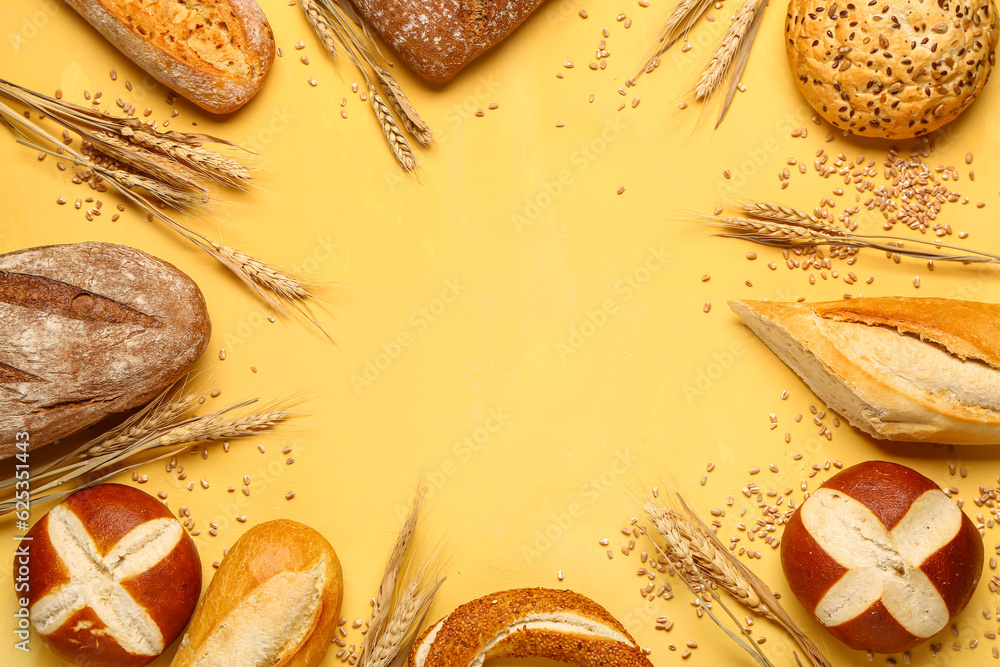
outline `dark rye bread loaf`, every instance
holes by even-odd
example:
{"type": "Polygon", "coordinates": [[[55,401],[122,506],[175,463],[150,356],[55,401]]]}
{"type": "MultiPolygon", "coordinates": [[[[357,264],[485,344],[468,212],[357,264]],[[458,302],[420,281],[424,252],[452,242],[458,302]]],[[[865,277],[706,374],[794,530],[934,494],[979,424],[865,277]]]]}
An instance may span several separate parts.
{"type": "Polygon", "coordinates": [[[188,371],[202,354],[211,334],[211,325],[203,296],[195,283],[174,266],[137,249],[114,244],[93,242],[31,248],[0,255],[0,459],[16,454],[15,437],[20,430],[29,432],[31,448],[42,446],[92,424],[109,415],[144,404],[188,371]]]}
{"type": "Polygon", "coordinates": [[[542,0],[352,0],[358,12],[412,71],[428,80],[438,82],[448,81],[470,62],[501,41],[523,22],[540,5],[542,0]]]}

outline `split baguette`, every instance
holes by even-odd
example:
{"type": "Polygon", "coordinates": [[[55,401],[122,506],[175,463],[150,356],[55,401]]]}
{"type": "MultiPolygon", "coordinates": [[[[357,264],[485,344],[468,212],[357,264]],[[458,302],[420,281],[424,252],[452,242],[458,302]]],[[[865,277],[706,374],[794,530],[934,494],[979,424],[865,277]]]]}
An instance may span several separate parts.
{"type": "Polygon", "coordinates": [[[877,438],[900,441],[917,441],[950,444],[1000,444],[1000,309],[999,305],[935,298],[882,297],[854,299],[813,304],[731,300],[730,307],[759,338],[810,386],[817,396],[856,427],[877,438]]]}
{"type": "Polygon", "coordinates": [[[343,597],[343,576],[339,559],[328,541],[310,527],[290,520],[274,520],[256,526],[237,540],[217,570],[185,634],[170,667],[317,667],[323,660],[336,632],[343,597]]]}
{"type": "Polygon", "coordinates": [[[275,45],[271,28],[263,12],[254,0],[215,0],[211,2],[191,2],[187,0],[160,0],[156,2],[141,2],[137,0],[66,0],[69,4],[124,54],[159,81],[208,111],[219,114],[234,111],[250,100],[262,86],[274,59],[275,45]]]}

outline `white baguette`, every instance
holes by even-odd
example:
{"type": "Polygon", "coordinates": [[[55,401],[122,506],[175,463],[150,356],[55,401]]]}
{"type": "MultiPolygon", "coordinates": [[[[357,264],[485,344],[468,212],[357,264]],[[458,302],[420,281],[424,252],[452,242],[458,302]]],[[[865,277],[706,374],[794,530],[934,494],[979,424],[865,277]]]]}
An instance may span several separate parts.
{"type": "Polygon", "coordinates": [[[273,62],[275,47],[272,31],[262,11],[254,0],[216,0],[209,2],[197,0],[66,0],[69,4],[124,54],[156,79],[208,111],[221,114],[236,110],[250,100],[261,87],[273,62]]]}
{"type": "Polygon", "coordinates": [[[318,532],[302,524],[287,520],[275,520],[256,526],[238,539],[215,574],[185,633],[170,667],[316,667],[322,662],[336,632],[342,601],[343,579],[341,565],[332,547],[318,532]]]}
{"type": "Polygon", "coordinates": [[[920,441],[950,444],[1000,444],[1000,305],[933,298],[884,297],[855,299],[814,304],[732,301],[728,305],[760,339],[809,385],[817,396],[856,427],[877,438],[901,441],[920,441]]]}

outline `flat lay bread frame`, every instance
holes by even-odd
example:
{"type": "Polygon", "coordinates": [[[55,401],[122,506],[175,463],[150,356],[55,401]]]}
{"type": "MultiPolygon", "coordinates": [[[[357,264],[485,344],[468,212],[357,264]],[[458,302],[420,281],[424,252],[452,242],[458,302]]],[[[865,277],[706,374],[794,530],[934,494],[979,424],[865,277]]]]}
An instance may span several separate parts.
{"type": "MultiPolygon", "coordinates": [[[[975,303],[1000,304],[1000,271],[992,264],[927,260],[868,249],[803,270],[804,255],[718,235],[703,219],[744,201],[777,202],[811,213],[825,207],[833,219],[855,206],[856,233],[942,241],[950,246],[1000,254],[1000,231],[996,227],[1000,84],[991,79],[957,117],[924,142],[851,137],[821,119],[799,90],[786,56],[786,2],[767,6],[724,122],[716,128],[717,106],[684,103],[742,2],[713,6],[655,68],[636,77],[674,3],[562,0],[544,2],[514,31],[443,84],[424,82],[379,40],[390,71],[434,134],[429,147],[413,144],[416,168],[404,172],[388,149],[361,73],[347,59],[332,60],[297,3],[258,0],[275,39],[275,59],[255,96],[229,115],[210,114],[148,75],[64,2],[23,0],[0,9],[0,78],[70,102],[156,122],[158,130],[213,135],[252,151],[253,179],[245,190],[210,186],[212,199],[204,209],[162,210],[205,237],[303,277],[320,288],[309,305],[324,329],[272,309],[219,263],[118,193],[71,182],[78,168],[62,157],[17,144],[18,135],[0,126],[0,254],[33,247],[98,241],[136,248],[174,266],[199,285],[211,320],[211,337],[185,388],[206,396],[198,415],[254,397],[282,403],[295,417],[253,437],[200,444],[113,478],[164,502],[198,546],[205,590],[235,541],[253,527],[278,519],[306,524],[331,544],[343,569],[343,624],[321,665],[343,665],[337,651],[360,647],[388,556],[423,476],[426,486],[412,557],[418,564],[433,553],[444,577],[418,633],[460,607],[497,591],[539,588],[572,591],[596,602],[621,624],[654,664],[758,664],[690,603],[694,596],[679,578],[652,572],[653,541],[632,531],[647,522],[641,506],[655,485],[664,508],[674,506],[678,491],[730,552],[780,596],[781,607],[833,664],[979,665],[992,660],[998,626],[995,560],[1000,534],[994,516],[1000,446],[897,442],[869,436],[827,405],[726,304],[738,300],[810,304],[868,297],[930,297],[975,303]],[[938,485],[984,533],[983,573],[967,607],[943,630],[904,654],[866,656],[835,639],[793,595],[780,565],[781,524],[753,529],[766,504],[780,516],[840,470],[874,459],[906,465],[938,485]],[[923,233],[864,205],[889,183],[884,163],[894,146],[897,158],[925,166],[945,201],[936,201],[923,233]],[[858,193],[853,172],[860,170],[874,188],[858,193]]],[[[9,579],[0,606],[0,665],[51,667],[64,664],[32,632],[27,653],[16,646],[19,602],[9,579]]],[[[740,622],[751,614],[753,643],[776,665],[794,665],[797,646],[779,627],[723,597],[740,622]]],[[[109,428],[104,422],[60,443],[30,450],[31,471],[109,428]]],[[[0,573],[14,573],[18,516],[0,518],[0,573]]],[[[543,659],[496,658],[488,665],[545,667],[543,659]]],[[[151,665],[167,667],[177,652],[176,641],[151,665]]],[[[56,503],[29,510],[29,527],[56,503]]],[[[0,479],[14,474],[14,459],[0,463],[0,479]]],[[[41,121],[59,140],[63,128],[41,121]]]]}

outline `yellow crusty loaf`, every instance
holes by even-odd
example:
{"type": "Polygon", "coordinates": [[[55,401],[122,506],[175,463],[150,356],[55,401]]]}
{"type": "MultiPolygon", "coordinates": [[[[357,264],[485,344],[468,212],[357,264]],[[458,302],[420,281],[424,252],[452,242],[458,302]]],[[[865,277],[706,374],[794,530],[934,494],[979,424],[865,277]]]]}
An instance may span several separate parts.
{"type": "Polygon", "coordinates": [[[760,339],[809,385],[824,402],[856,427],[877,438],[902,441],[920,441],[950,444],[1000,444],[1000,305],[937,298],[881,297],[808,304],[755,301],[732,301],[729,306],[760,339]]]}
{"type": "Polygon", "coordinates": [[[272,31],[262,11],[254,0],[66,0],[69,4],[129,58],[158,80],[206,110],[216,113],[226,113],[236,110],[250,100],[262,86],[274,59],[275,47],[272,31]]]}
{"type": "Polygon", "coordinates": [[[297,522],[282,519],[266,522],[251,529],[235,543],[216,572],[185,633],[170,667],[316,667],[321,664],[336,632],[342,602],[343,578],[340,562],[330,544],[315,530],[297,522]]]}
{"type": "Polygon", "coordinates": [[[586,667],[653,667],[642,650],[619,622],[597,603],[575,592],[536,588],[502,591],[465,604],[431,627],[413,644],[408,661],[409,667],[451,667],[477,665],[494,658],[516,658],[539,657],[586,667]]]}
{"type": "Polygon", "coordinates": [[[869,0],[857,2],[814,0],[790,0],[785,24],[785,46],[789,64],[799,90],[816,111],[836,127],[864,136],[897,139],[924,135],[953,120],[972,103],[985,84],[994,63],[994,52],[1000,33],[993,0],[869,0]]]}

